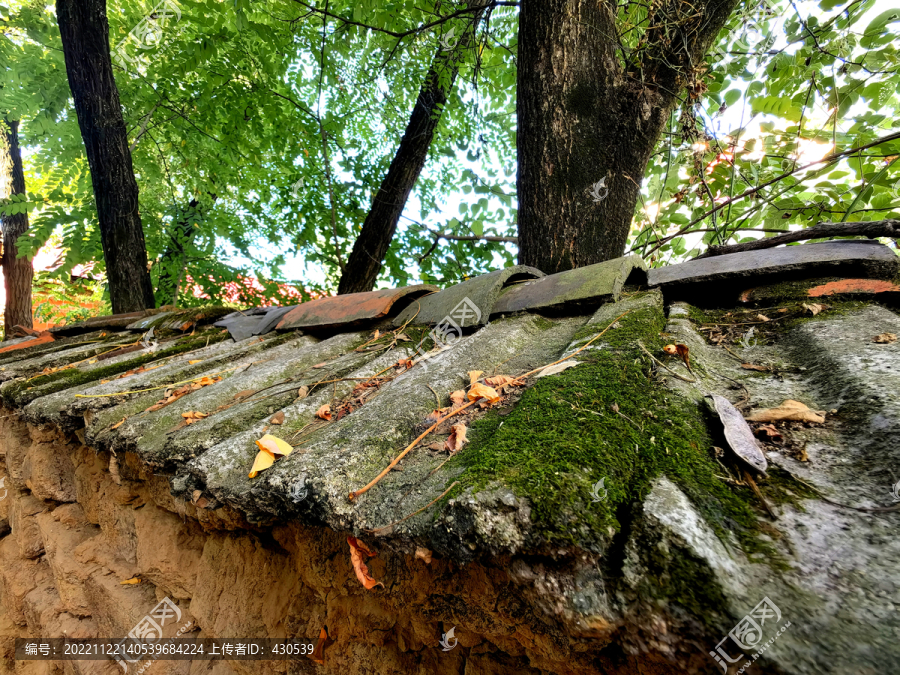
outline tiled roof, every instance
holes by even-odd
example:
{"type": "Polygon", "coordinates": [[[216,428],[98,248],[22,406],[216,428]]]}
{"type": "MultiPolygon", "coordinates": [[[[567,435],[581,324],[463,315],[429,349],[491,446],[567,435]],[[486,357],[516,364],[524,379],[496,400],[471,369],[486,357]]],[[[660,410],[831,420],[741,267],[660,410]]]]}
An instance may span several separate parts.
{"type": "MultiPolygon", "coordinates": [[[[199,490],[212,510],[226,504],[260,527],[287,518],[396,541],[399,547],[414,541],[463,562],[487,554],[554,553],[565,547],[618,558],[619,572],[637,595],[647,592],[638,582],[651,564],[640,547],[661,540],[707,566],[710,581],[735,608],[751,596],[778,593],[788,610],[803,611],[804,633],[840,644],[838,622],[788,597],[787,587],[805,587],[810,594],[827,579],[817,560],[830,557],[826,545],[805,534],[793,542],[804,576],[770,569],[723,549],[721,530],[730,520],[708,521],[710,497],[687,488],[663,435],[670,426],[682,440],[709,433],[650,405],[693,406],[711,392],[757,408],[796,398],[825,409],[848,410],[844,428],[817,435],[798,430],[812,464],[769,452],[769,466],[783,467],[842,503],[875,505],[886,465],[897,465],[898,446],[888,438],[900,431],[900,343],[876,344],[874,335],[900,333],[898,315],[878,304],[849,304],[833,314],[820,306],[850,299],[897,300],[900,258],[879,243],[831,242],[705,259],[648,272],[635,256],[550,276],[525,266],[499,270],[443,290],[422,286],[324,298],[293,307],[244,310],[166,310],[92,319],[53,331],[55,340],[0,353],[0,392],[4,405],[34,424],[52,424],[79,433],[87,445],[132,456],[138,464],[170,475],[173,495],[188,499],[199,490]],[[501,432],[503,420],[540,429],[538,396],[547,396],[547,406],[570,405],[575,430],[615,421],[644,452],[663,452],[656,474],[626,499],[613,476],[605,487],[621,506],[602,523],[585,516],[599,477],[590,467],[547,474],[532,462],[556,462],[557,448],[501,432]],[[448,395],[471,384],[468,376],[518,375],[539,369],[583,348],[575,368],[514,389],[494,419],[476,405],[467,420],[484,419],[457,462],[426,440],[371,489],[350,500],[435,420],[432,411],[451,406],[448,395]],[[264,433],[282,437],[297,449],[254,478],[247,475],[264,433]],[[768,344],[714,342],[720,334],[783,320],[785,333],[766,332],[768,344]],[[639,373],[644,391],[607,392],[604,377],[639,373]],[[689,346],[692,371],[666,360],[658,346],[669,341],[689,346]],[[480,468],[478,459],[489,456],[485,429],[495,446],[525,453],[518,468],[499,455],[480,468]],[[752,313],[709,320],[682,301],[698,307],[755,308],[752,313]],[[434,500],[458,479],[466,489],[448,502],[434,500]],[[625,513],[631,501],[644,499],[644,509],[625,513]],[[794,303],[787,314],[779,314],[784,297],[794,303]],[[865,372],[874,368],[880,373],[877,387],[865,372]],[[612,367],[606,376],[578,375],[612,367]],[[604,362],[625,353],[629,360],[604,362]]],[[[807,509],[784,507],[783,527],[833,529],[819,501],[807,509]]],[[[844,580],[854,611],[875,616],[878,600],[844,580]]],[[[597,578],[586,611],[622,620],[602,599],[604,580],[597,578]]],[[[839,512],[863,536],[871,533],[859,512],[839,512]]],[[[852,555],[881,571],[876,555],[864,546],[852,555]]],[[[626,441],[612,438],[608,448],[586,448],[585,456],[601,457],[626,441]]],[[[579,443],[579,431],[564,429],[566,447],[579,443]]]]}

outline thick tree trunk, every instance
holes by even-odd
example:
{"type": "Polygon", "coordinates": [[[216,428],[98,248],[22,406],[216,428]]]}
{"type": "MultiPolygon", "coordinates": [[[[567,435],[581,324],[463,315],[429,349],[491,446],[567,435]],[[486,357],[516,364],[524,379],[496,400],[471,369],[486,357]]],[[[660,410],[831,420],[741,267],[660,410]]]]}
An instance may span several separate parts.
{"type": "Polygon", "coordinates": [[[646,166],[662,131],[686,84],[702,77],[702,57],[736,5],[738,0],[700,0],[695,3],[667,0],[655,5],[640,49],[630,55],[633,64],[625,68],[616,37],[615,4],[593,0],[522,0],[520,7],[517,114],[519,169],[517,180],[518,200],[519,262],[552,273],[613,259],[623,254],[646,166]]]}
{"type": "Polygon", "coordinates": [[[153,291],[147,265],[147,255],[139,211],[138,192],[118,93],[113,74],[110,54],[105,0],[57,0],[56,8],[69,82],[91,172],[113,312],[121,313],[154,307],[153,291]]]}
{"type": "Polygon", "coordinates": [[[338,294],[369,291],[373,289],[407,200],[423,168],[449,92],[453,86],[458,73],[458,65],[464,53],[473,44],[475,32],[488,0],[470,0],[469,6],[482,8],[470,15],[469,22],[455,44],[448,42],[437,53],[422,86],[405,132],[387,173],[374,199],[352,251],[339,284],[338,294]]]}
{"type": "MultiPolygon", "coordinates": [[[[33,268],[31,260],[27,258],[17,258],[17,239],[28,230],[28,213],[2,216],[2,268],[4,277],[6,300],[4,315],[5,332],[7,336],[12,328],[17,325],[29,328],[33,328],[32,309],[32,290],[33,268]]],[[[6,198],[14,194],[22,194],[26,192],[22,161],[18,138],[18,121],[6,121],[5,127],[0,135],[0,198],[6,198]]]]}

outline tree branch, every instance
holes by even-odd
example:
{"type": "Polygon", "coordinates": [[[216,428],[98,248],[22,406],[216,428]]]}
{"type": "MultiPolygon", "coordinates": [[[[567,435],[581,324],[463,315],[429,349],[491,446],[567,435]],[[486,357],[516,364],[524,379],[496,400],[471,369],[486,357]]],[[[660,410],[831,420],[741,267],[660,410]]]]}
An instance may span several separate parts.
{"type": "Polygon", "coordinates": [[[710,257],[732,253],[763,249],[794,242],[824,238],[854,236],[862,236],[870,238],[885,237],[896,239],[900,239],[900,220],[889,219],[877,221],[842,223],[823,222],[807,229],[791,232],[778,236],[726,246],[711,246],[702,254],[695,259],[710,257]]]}

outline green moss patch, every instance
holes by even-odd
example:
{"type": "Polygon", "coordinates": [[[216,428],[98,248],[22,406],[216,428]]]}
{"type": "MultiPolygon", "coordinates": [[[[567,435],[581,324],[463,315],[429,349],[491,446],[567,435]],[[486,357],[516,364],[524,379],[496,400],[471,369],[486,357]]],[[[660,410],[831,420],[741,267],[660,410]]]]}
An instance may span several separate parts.
{"type": "MultiPolygon", "coordinates": [[[[649,361],[635,345],[638,339],[652,352],[658,352],[664,344],[660,334],[666,324],[659,308],[648,307],[633,311],[603,337],[600,348],[586,350],[576,357],[582,363],[555,376],[538,379],[507,415],[495,411],[473,423],[470,433],[471,444],[451,461],[463,469],[455,494],[468,488],[478,490],[497,480],[531,501],[533,521],[550,543],[572,544],[609,535],[609,529],[621,530],[620,513],[629,513],[632,502],[643,502],[657,476],[665,474],[683,490],[727,546],[732,532],[748,554],[763,551],[769,561],[779,562],[772,546],[756,536],[759,531],[755,497],[749,488],[732,488],[716,476],[726,473],[714,457],[706,411],[651,378],[649,361]],[[603,478],[607,497],[598,503],[592,499],[592,486],[603,478]]],[[[588,329],[593,335],[606,326],[594,325],[588,329]]]]}

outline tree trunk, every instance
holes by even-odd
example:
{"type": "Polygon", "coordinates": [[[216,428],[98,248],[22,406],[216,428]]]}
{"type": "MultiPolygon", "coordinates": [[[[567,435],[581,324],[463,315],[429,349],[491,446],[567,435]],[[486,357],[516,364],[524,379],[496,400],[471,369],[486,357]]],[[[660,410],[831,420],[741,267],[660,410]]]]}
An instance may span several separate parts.
{"type": "MultiPolygon", "coordinates": [[[[19,214],[2,216],[2,267],[4,278],[6,297],[4,316],[5,333],[8,338],[11,328],[18,325],[28,328],[33,328],[32,309],[32,290],[33,268],[31,260],[27,258],[17,258],[18,249],[16,242],[28,229],[28,213],[19,214]]],[[[6,121],[6,127],[0,135],[0,198],[6,198],[15,194],[24,194],[26,190],[22,161],[18,138],[18,121],[6,121]]]]}
{"type": "Polygon", "coordinates": [[[146,248],[139,212],[138,193],[120,101],[113,74],[110,54],[105,0],[57,0],[56,8],[69,82],[91,172],[113,313],[121,313],[154,307],[153,290],[148,270],[146,248]]]}
{"type": "Polygon", "coordinates": [[[338,287],[339,294],[369,291],[373,289],[407,200],[424,166],[444,106],[458,74],[458,65],[464,53],[474,43],[474,35],[488,0],[470,0],[469,6],[481,8],[472,13],[470,21],[455,44],[445,43],[445,48],[439,49],[424,80],[405,132],[387,173],[374,199],[352,251],[338,287]],[[444,82],[440,81],[442,73],[445,77],[444,82]]]}
{"type": "Polygon", "coordinates": [[[600,262],[623,255],[647,162],[685,85],[703,79],[703,56],[737,4],[737,0],[701,0],[695,3],[667,0],[655,5],[639,47],[629,53],[626,66],[618,43],[613,4],[594,0],[522,0],[520,7],[517,111],[519,168],[517,179],[518,202],[519,262],[552,273],[600,262]]]}

